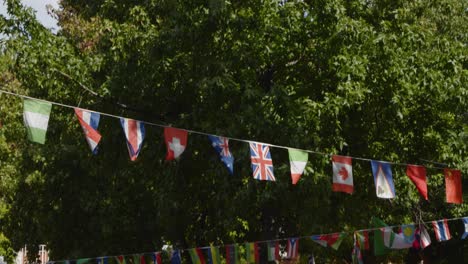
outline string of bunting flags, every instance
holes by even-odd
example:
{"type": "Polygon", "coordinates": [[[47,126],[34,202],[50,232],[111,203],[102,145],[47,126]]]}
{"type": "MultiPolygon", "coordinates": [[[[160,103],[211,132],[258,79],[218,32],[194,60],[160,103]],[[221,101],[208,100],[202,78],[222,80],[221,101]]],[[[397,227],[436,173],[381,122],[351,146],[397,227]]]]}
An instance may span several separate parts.
{"type": "MultiPolygon", "coordinates": [[[[124,132],[130,159],[134,162],[140,153],[145,137],[145,124],[164,128],[164,135],[167,151],[165,159],[169,161],[179,158],[185,150],[188,144],[188,133],[197,134],[207,136],[231,176],[234,172],[234,158],[229,148],[229,141],[233,140],[248,143],[250,147],[251,165],[254,179],[264,181],[276,181],[270,147],[288,150],[292,184],[297,184],[303,173],[308,161],[308,153],[331,157],[333,173],[333,181],[332,190],[336,192],[342,192],[350,194],[354,192],[352,160],[358,160],[369,161],[374,179],[376,196],[385,199],[391,199],[396,197],[395,185],[393,181],[391,164],[406,166],[406,173],[424,199],[428,200],[427,180],[426,167],[419,165],[373,160],[365,158],[335,155],[308,150],[270,144],[235,138],[214,135],[197,131],[184,129],[143,121],[135,120],[114,115],[80,108],[64,104],[43,100],[6,91],[0,89],[0,93],[11,95],[23,98],[24,115],[24,123],[27,129],[28,139],[41,144],[45,143],[49,118],[53,105],[74,109],[75,114],[84,132],[86,140],[93,154],[97,155],[99,143],[102,137],[98,130],[99,123],[101,115],[118,118],[124,132]]],[[[443,168],[445,178],[446,198],[446,203],[462,204],[462,184],[461,171],[456,169],[443,168]]]]}
{"type": "Polygon", "coordinates": [[[261,263],[288,260],[292,261],[300,259],[299,242],[304,239],[309,239],[324,247],[329,247],[337,251],[343,240],[351,234],[354,241],[351,255],[354,263],[363,264],[363,251],[371,255],[371,233],[373,233],[373,241],[372,246],[373,254],[377,256],[386,254],[391,250],[409,249],[422,250],[431,245],[432,241],[425,224],[432,225],[436,240],[442,242],[452,239],[449,228],[448,222],[462,220],[464,227],[461,239],[468,237],[468,217],[445,219],[433,221],[393,226],[388,226],[378,218],[374,217],[371,224],[375,227],[353,231],[287,238],[226,245],[214,245],[185,249],[172,249],[160,251],[124,255],[77,259],[73,260],[49,261],[48,264],[89,264],[93,263],[100,264],[150,264],[161,264],[164,259],[170,260],[171,264],[182,264],[182,253],[186,252],[193,264],[220,264],[223,257],[227,264],[238,264],[243,260],[249,263],[261,263]]]}

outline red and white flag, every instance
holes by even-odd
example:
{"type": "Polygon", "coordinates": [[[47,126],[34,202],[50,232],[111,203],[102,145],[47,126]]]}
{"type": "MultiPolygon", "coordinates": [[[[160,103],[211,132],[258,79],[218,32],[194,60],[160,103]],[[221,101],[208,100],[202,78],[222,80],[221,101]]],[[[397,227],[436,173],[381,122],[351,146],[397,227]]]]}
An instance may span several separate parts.
{"type": "Polygon", "coordinates": [[[333,183],[332,190],[336,192],[343,192],[351,194],[353,193],[353,186],[352,163],[352,157],[334,155],[332,156],[333,174],[333,183]]]}
{"type": "Polygon", "coordinates": [[[407,165],[407,167],[406,174],[415,185],[421,195],[427,200],[428,200],[427,188],[426,177],[426,168],[422,166],[414,165],[407,165]]]}
{"type": "Polygon", "coordinates": [[[291,238],[287,240],[286,251],[287,255],[286,256],[287,259],[294,259],[298,257],[299,255],[299,239],[297,238],[291,238]]]}
{"type": "Polygon", "coordinates": [[[178,129],[170,127],[165,127],[164,132],[165,139],[167,148],[167,152],[166,159],[168,161],[173,160],[179,157],[184,151],[187,145],[187,142],[188,132],[185,130],[178,129]]]}

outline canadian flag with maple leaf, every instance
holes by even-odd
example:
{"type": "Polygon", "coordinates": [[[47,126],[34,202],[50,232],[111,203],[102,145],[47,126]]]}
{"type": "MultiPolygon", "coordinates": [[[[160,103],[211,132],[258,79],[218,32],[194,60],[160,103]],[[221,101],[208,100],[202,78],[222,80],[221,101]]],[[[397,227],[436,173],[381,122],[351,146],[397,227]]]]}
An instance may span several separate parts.
{"type": "Polygon", "coordinates": [[[352,157],[334,155],[332,156],[333,176],[333,183],[332,190],[336,192],[343,192],[351,194],[353,193],[353,187],[352,164],[352,157]]]}

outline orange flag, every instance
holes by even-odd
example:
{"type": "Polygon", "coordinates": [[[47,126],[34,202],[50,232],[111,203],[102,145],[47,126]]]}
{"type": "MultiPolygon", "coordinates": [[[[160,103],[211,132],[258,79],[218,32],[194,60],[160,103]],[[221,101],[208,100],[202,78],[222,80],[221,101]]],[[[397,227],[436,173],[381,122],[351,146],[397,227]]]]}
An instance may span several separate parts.
{"type": "Polygon", "coordinates": [[[461,176],[461,172],[460,170],[450,169],[444,169],[445,180],[446,190],[446,195],[447,203],[451,203],[460,204],[463,202],[462,199],[462,193],[461,176]]]}

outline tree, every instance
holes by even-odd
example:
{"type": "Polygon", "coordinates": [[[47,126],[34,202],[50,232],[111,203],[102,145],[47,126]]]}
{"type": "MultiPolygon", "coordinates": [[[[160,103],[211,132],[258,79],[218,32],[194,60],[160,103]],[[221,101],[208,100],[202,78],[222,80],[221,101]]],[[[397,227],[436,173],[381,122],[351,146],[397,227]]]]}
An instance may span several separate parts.
{"type": "MultiPolygon", "coordinates": [[[[12,60],[7,70],[20,84],[16,91],[36,97],[137,119],[210,133],[323,152],[437,166],[427,161],[440,161],[468,173],[466,134],[467,84],[466,57],[466,19],[463,3],[451,0],[437,1],[283,1],[163,1],[61,1],[63,9],[55,11],[62,29],[55,35],[41,26],[30,12],[15,0],[8,2],[11,19],[3,19],[2,31],[10,36],[4,45],[4,55],[12,60]]],[[[103,117],[99,130],[103,136],[98,156],[90,155],[72,111],[54,106],[45,146],[33,145],[25,141],[20,119],[19,100],[1,99],[17,111],[7,112],[9,127],[1,130],[5,146],[15,143],[14,156],[2,157],[2,167],[8,165],[13,172],[4,173],[14,181],[8,185],[6,224],[2,229],[16,248],[27,239],[29,244],[47,242],[55,259],[151,251],[167,242],[181,248],[205,245],[259,240],[366,228],[372,215],[394,224],[467,215],[467,205],[454,206],[445,203],[443,176],[440,169],[429,169],[429,203],[421,200],[401,167],[393,166],[397,197],[391,202],[375,198],[369,162],[356,160],[353,165],[356,192],[351,196],[331,192],[331,171],[329,157],[311,154],[307,173],[296,187],[290,184],[287,151],[272,148],[277,183],[252,181],[247,143],[231,142],[235,159],[235,176],[229,177],[205,136],[190,134],[188,148],[179,162],[164,162],[164,143],[160,127],[148,127],[144,146],[138,161],[131,163],[126,153],[123,134],[117,120],[103,117]],[[363,205],[368,210],[355,210],[363,205]]],[[[306,243],[301,250],[325,259],[349,259],[351,242],[347,242],[338,252],[331,252],[306,243]]],[[[396,252],[382,258],[402,260],[408,252],[396,252]]],[[[458,239],[453,248],[467,248],[458,239]]]]}

